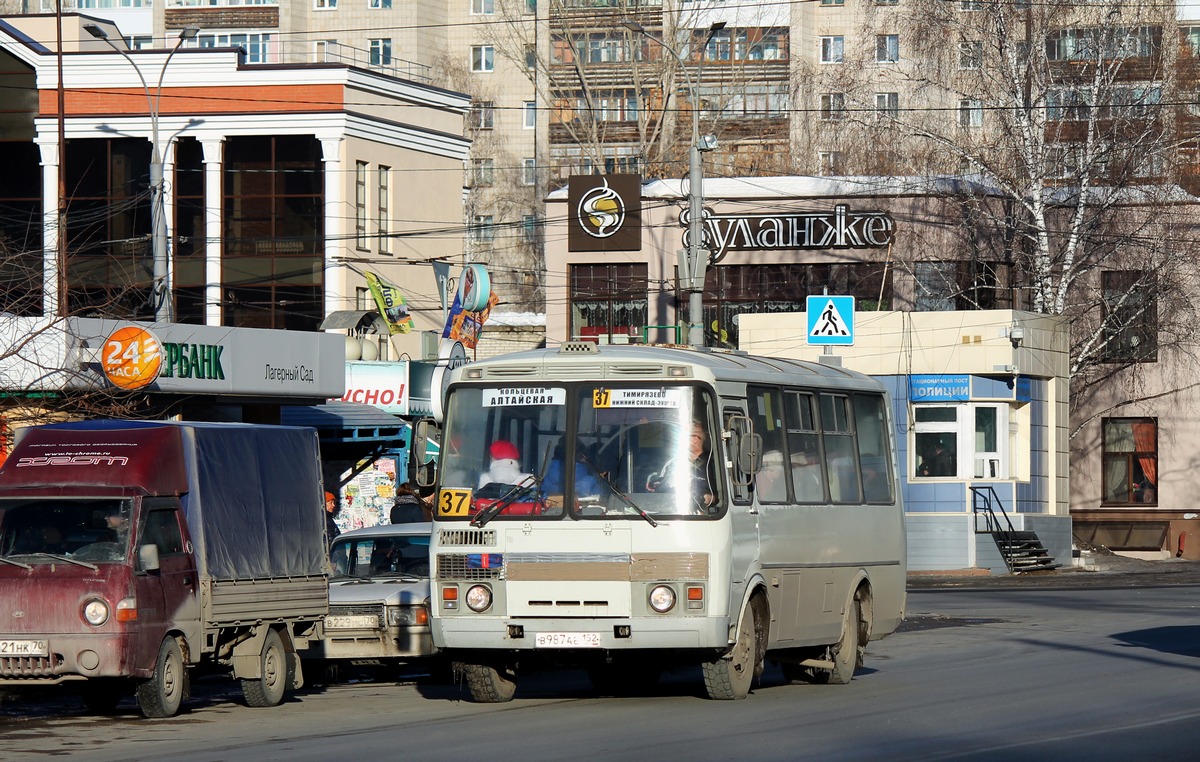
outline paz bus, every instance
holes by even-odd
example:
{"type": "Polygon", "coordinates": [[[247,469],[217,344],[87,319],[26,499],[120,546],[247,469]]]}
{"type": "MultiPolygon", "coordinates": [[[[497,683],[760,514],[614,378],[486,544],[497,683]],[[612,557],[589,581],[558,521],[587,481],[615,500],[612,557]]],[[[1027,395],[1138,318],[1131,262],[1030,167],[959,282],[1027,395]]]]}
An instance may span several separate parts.
{"type": "Polygon", "coordinates": [[[476,702],[511,701],[521,675],[530,669],[572,664],[585,667],[598,691],[615,693],[652,688],[664,669],[700,664],[707,693],[713,699],[744,699],[769,659],[792,681],[846,684],[861,664],[867,641],[893,632],[905,615],[906,544],[889,397],[883,385],[867,376],[830,364],[751,356],[738,351],[570,342],[559,347],[485,359],[456,369],[448,383],[431,546],[433,640],[454,663],[476,702]]]}

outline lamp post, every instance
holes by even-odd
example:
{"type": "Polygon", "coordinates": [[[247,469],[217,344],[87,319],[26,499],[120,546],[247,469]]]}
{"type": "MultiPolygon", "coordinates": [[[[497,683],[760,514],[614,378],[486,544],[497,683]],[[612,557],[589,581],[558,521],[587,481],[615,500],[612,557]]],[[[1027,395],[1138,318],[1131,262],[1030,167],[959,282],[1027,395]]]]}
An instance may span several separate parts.
{"type": "Polygon", "coordinates": [[[165,198],[163,152],[160,147],[159,122],[162,89],[166,69],[171,59],[185,41],[196,37],[199,31],[198,27],[186,27],[179,32],[178,40],[165,59],[159,74],[156,88],[153,95],[138,65],[126,51],[114,43],[103,28],[95,24],[86,24],[82,27],[94,37],[103,41],[125,58],[134,69],[143,87],[147,98],[151,125],[152,152],[149,171],[150,177],[153,271],[153,296],[154,318],[156,322],[170,322],[172,318],[172,288],[168,255],[168,242],[165,209],[165,198]]]}
{"type": "MultiPolygon", "coordinates": [[[[716,137],[708,135],[701,139],[699,128],[700,103],[698,85],[692,78],[682,57],[658,38],[651,36],[643,26],[634,21],[622,21],[620,25],[657,43],[678,62],[687,82],[692,101],[691,118],[691,142],[689,154],[689,217],[688,248],[680,252],[680,260],[689,297],[688,318],[688,343],[693,346],[704,346],[703,317],[703,289],[710,251],[703,246],[703,174],[701,153],[713,150],[717,147],[716,137]]],[[[702,52],[714,35],[726,26],[725,22],[713,22],[700,48],[702,52]]]]}

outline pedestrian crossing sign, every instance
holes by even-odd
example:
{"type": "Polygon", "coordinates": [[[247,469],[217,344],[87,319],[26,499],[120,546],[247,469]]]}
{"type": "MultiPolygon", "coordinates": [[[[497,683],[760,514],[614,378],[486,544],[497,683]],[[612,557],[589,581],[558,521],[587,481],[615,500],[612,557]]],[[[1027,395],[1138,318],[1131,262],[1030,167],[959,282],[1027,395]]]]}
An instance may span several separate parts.
{"type": "Polygon", "coordinates": [[[807,297],[807,340],[809,345],[836,346],[854,344],[854,330],[855,296],[839,296],[821,295],[807,297]]]}

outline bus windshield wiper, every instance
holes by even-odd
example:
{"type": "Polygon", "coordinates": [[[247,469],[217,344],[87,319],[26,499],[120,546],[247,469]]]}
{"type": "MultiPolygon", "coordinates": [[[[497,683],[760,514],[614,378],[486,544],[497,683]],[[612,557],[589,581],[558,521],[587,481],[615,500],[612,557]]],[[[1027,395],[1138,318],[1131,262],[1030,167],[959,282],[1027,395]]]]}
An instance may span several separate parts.
{"type": "Polygon", "coordinates": [[[32,568],[30,565],[17,561],[8,558],[0,555],[0,561],[9,564],[28,570],[32,568]]]}
{"type": "Polygon", "coordinates": [[[493,503],[477,513],[470,521],[470,525],[481,528],[493,518],[532,490],[532,485],[525,483],[515,485],[508,491],[493,503]]]}
{"type": "Polygon", "coordinates": [[[623,501],[627,506],[631,508],[641,517],[645,520],[653,527],[657,527],[658,522],[617,487],[607,474],[599,470],[594,462],[581,450],[579,454],[584,463],[607,485],[609,489],[623,501]]]}

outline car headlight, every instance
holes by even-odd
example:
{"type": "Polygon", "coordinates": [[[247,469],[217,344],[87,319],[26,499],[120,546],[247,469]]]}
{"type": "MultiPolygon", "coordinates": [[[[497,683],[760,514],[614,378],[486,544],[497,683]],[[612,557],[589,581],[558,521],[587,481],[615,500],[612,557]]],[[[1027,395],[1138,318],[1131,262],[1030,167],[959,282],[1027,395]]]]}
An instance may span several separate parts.
{"type": "Polygon", "coordinates": [[[649,603],[652,609],[659,613],[665,613],[670,611],[674,607],[676,600],[676,595],[674,591],[671,587],[664,585],[658,585],[651,590],[649,596],[649,603]]]}
{"type": "Polygon", "coordinates": [[[467,590],[465,600],[468,607],[475,612],[482,612],[489,608],[492,602],[492,592],[486,585],[474,585],[467,590]]]}
{"type": "Polygon", "coordinates": [[[104,624],[109,619],[110,611],[108,604],[99,599],[91,599],[83,606],[83,615],[86,621],[94,626],[99,626],[104,624]]]}
{"type": "Polygon", "coordinates": [[[422,604],[417,606],[387,606],[387,621],[389,626],[408,626],[428,624],[428,608],[422,604]]]}

